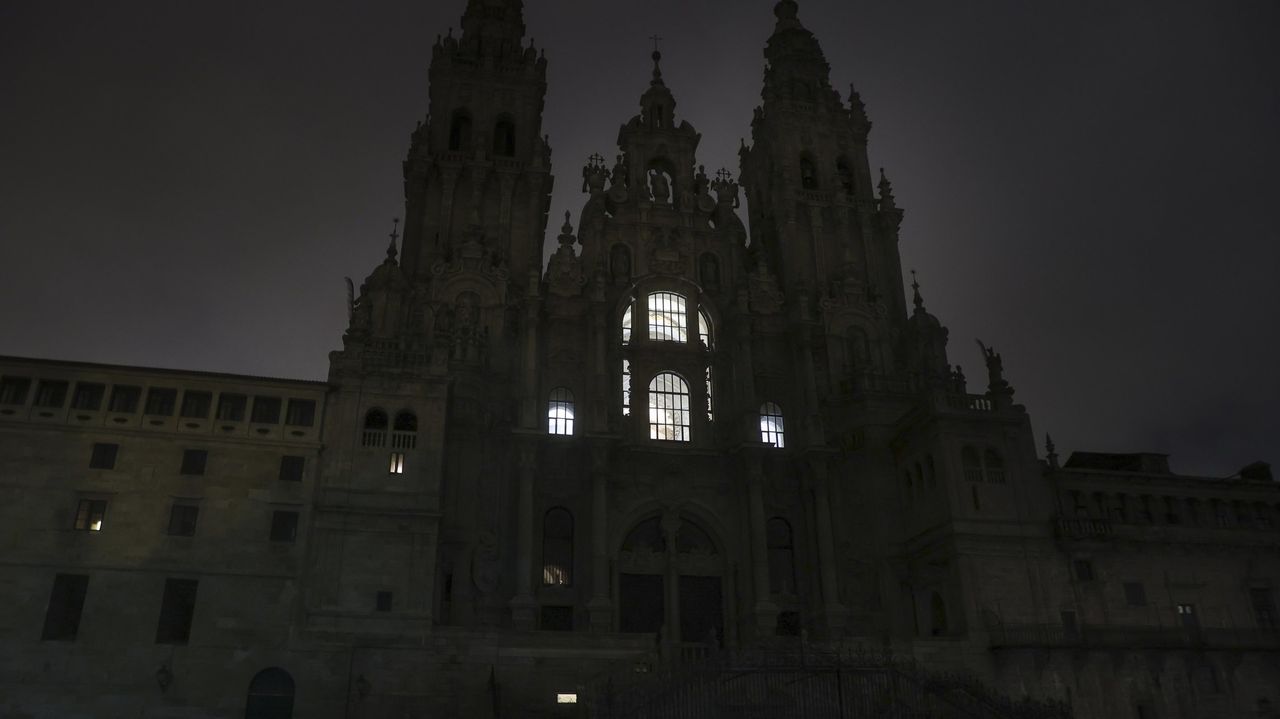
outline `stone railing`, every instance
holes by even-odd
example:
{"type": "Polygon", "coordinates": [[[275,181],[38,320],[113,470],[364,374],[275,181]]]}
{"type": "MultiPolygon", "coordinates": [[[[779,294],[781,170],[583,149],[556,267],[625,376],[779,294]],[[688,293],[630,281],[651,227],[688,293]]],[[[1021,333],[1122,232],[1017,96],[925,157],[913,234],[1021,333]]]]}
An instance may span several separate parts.
{"type": "Polygon", "coordinates": [[[991,648],[1057,648],[1150,649],[1280,649],[1280,629],[1261,629],[1094,625],[1070,627],[1059,624],[1004,624],[988,627],[991,648]]]}
{"type": "Polygon", "coordinates": [[[1083,538],[1101,538],[1114,536],[1114,529],[1112,523],[1108,520],[1085,518],[1078,518],[1072,519],[1060,518],[1055,521],[1055,532],[1057,537],[1078,539],[1083,538]]]}

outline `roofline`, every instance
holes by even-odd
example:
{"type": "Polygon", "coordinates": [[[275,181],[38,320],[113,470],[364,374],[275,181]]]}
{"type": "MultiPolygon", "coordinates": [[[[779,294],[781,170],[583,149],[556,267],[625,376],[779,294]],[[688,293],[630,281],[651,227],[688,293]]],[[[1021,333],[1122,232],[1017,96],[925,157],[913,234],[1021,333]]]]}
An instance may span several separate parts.
{"type": "Polygon", "coordinates": [[[329,381],[321,380],[311,380],[218,372],[127,365],[40,358],[0,355],[0,363],[16,363],[39,364],[61,367],[122,371],[138,371],[142,372],[193,376],[222,379],[248,380],[305,385],[319,387],[330,387],[329,381]]]}

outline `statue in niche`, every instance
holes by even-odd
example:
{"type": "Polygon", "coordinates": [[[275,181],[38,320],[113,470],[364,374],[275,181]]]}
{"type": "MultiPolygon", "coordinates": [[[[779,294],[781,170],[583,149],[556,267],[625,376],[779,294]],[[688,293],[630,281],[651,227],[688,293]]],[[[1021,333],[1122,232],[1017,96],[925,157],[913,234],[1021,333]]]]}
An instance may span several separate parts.
{"type": "Polygon", "coordinates": [[[611,183],[613,187],[626,187],[628,184],[628,167],[625,154],[618,154],[616,163],[612,170],[611,179],[611,183]]]}
{"type": "Polygon", "coordinates": [[[708,194],[708,189],[710,185],[708,177],[705,172],[705,166],[700,165],[694,179],[694,193],[696,197],[701,197],[708,194]]]}
{"type": "Polygon", "coordinates": [[[700,278],[704,287],[713,288],[718,288],[720,283],[720,273],[718,260],[714,254],[708,253],[704,253],[701,258],[700,263],[700,278]]]}
{"type": "Polygon", "coordinates": [[[665,173],[657,170],[651,170],[649,174],[651,191],[654,202],[661,204],[669,204],[671,197],[671,189],[670,184],[665,173]]]}
{"type": "Polygon", "coordinates": [[[631,277],[631,271],[630,250],[624,245],[619,244],[612,247],[610,254],[610,261],[611,279],[615,285],[622,285],[628,283],[631,277]]]}

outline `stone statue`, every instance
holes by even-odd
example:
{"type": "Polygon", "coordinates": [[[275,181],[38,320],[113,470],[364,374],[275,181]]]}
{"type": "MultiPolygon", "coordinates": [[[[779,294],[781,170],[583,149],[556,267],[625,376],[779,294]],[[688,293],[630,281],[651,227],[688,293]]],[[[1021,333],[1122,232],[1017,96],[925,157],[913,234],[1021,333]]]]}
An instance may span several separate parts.
{"type": "Polygon", "coordinates": [[[655,170],[651,170],[649,174],[651,191],[655,202],[661,204],[668,204],[671,196],[671,189],[665,173],[655,170]]]}

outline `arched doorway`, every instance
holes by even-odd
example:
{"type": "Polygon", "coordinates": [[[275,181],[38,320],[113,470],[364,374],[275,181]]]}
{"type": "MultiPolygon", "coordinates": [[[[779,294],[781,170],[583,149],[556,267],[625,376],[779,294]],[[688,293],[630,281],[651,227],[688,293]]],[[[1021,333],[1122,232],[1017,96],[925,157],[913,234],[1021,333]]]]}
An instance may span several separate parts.
{"type": "Polygon", "coordinates": [[[709,534],[694,520],[674,512],[642,520],[628,533],[622,544],[617,563],[618,623],[620,632],[659,634],[664,643],[684,646],[697,645],[704,647],[723,644],[725,621],[724,558],[709,534]]]}
{"type": "Polygon", "coordinates": [[[245,719],[291,719],[294,700],[294,682],[290,674],[282,669],[273,667],[260,671],[250,682],[245,712],[245,719]]]}

